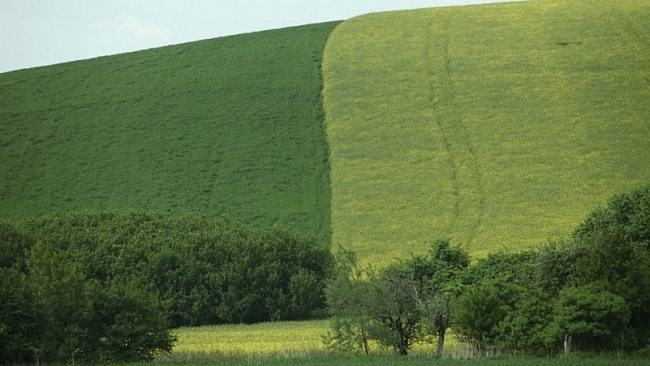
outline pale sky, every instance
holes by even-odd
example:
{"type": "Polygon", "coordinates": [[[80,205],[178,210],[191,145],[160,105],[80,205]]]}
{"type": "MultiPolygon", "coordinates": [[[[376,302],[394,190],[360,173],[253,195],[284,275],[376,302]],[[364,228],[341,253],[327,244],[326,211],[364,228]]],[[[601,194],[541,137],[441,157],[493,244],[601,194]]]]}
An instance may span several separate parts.
{"type": "Polygon", "coordinates": [[[0,73],[8,71],[140,50],[169,45],[236,34],[351,18],[358,15],[381,11],[498,2],[494,0],[227,0],[0,0],[0,73]]]}

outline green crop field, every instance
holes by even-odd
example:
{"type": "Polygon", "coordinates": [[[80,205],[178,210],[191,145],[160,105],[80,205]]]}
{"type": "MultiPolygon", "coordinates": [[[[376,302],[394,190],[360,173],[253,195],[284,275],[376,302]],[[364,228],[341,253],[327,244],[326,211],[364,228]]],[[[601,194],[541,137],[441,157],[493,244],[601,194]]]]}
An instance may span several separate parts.
{"type": "Polygon", "coordinates": [[[650,182],[650,1],[568,1],[552,0],[427,9],[371,14],[344,21],[332,32],[323,55],[324,103],[330,155],[332,195],[332,243],[356,250],[365,261],[379,263],[425,251],[434,239],[449,238],[479,257],[497,249],[515,250],[543,243],[548,239],[565,236],[597,206],[604,205],[608,196],[650,182]]]}
{"type": "Polygon", "coordinates": [[[326,143],[322,125],[323,119],[320,66],[324,43],[338,22],[331,22],[220,38],[119,55],[0,74],[0,218],[19,219],[70,210],[142,209],[173,213],[193,212],[227,216],[254,227],[266,227],[274,223],[287,223],[303,233],[317,235],[322,244],[329,245],[330,225],[330,194],[326,143]]]}

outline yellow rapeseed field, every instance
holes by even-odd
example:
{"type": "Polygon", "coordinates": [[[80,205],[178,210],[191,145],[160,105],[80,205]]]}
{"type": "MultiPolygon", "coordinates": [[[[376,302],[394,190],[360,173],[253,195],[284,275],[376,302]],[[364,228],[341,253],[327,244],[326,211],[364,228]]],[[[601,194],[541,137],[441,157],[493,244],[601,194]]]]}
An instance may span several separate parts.
{"type": "Polygon", "coordinates": [[[425,251],[436,238],[448,238],[468,249],[476,257],[497,249],[516,250],[541,244],[549,239],[566,236],[586,215],[613,194],[650,182],[650,1],[569,0],[536,1],[427,9],[364,15],[341,23],[330,36],[324,52],[324,102],[331,166],[333,248],[340,245],[357,251],[365,262],[383,263],[425,251]]]}
{"type": "Polygon", "coordinates": [[[282,322],[245,325],[206,326],[193,328],[179,328],[176,332],[179,341],[173,349],[172,358],[178,360],[212,359],[246,357],[299,357],[325,351],[321,336],[327,333],[329,322],[325,320],[282,322]]]}
{"type": "MultiPolygon", "coordinates": [[[[332,351],[326,349],[322,339],[329,329],[329,320],[315,320],[311,321],[281,322],[246,325],[229,325],[180,328],[176,330],[178,340],[170,357],[161,355],[158,360],[187,361],[213,361],[235,359],[303,358],[326,355],[331,355],[332,351]]],[[[446,353],[450,356],[463,357],[472,352],[468,346],[458,341],[450,333],[445,346],[446,353]]],[[[433,339],[414,344],[411,354],[430,356],[435,355],[436,350],[433,339]]],[[[391,354],[393,350],[385,348],[374,343],[370,346],[372,354],[391,354]]]]}

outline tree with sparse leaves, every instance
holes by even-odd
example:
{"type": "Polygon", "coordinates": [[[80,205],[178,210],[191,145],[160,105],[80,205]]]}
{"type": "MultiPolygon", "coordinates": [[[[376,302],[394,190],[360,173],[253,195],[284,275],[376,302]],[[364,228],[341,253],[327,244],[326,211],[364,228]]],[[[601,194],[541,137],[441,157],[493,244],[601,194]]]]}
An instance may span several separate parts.
{"type": "Polygon", "coordinates": [[[438,355],[442,357],[446,332],[452,324],[454,303],[462,288],[462,274],[469,265],[469,255],[458,247],[451,247],[448,241],[439,240],[434,243],[428,256],[416,256],[406,261],[401,261],[378,271],[369,268],[361,269],[357,266],[355,253],[339,249],[336,275],[327,287],[326,296],[332,315],[332,329],[325,340],[330,348],[342,350],[363,350],[369,355],[369,340],[375,340],[384,346],[393,348],[399,355],[406,355],[414,342],[427,334],[433,334],[438,337],[438,355]]]}

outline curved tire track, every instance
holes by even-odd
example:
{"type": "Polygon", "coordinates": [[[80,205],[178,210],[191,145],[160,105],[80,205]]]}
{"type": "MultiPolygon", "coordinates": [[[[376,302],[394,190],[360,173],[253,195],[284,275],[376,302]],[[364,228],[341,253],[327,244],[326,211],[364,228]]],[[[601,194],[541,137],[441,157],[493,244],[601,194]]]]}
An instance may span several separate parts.
{"type": "Polygon", "coordinates": [[[441,134],[441,138],[449,157],[449,162],[452,168],[453,192],[455,199],[453,217],[450,227],[448,231],[455,242],[470,246],[477,235],[484,218],[486,202],[481,167],[471,142],[471,135],[463,122],[462,106],[458,102],[454,85],[452,63],[449,50],[451,39],[449,30],[452,19],[451,11],[435,13],[435,18],[428,23],[426,46],[426,56],[429,62],[428,78],[429,86],[429,99],[433,113],[433,119],[441,134]]]}

